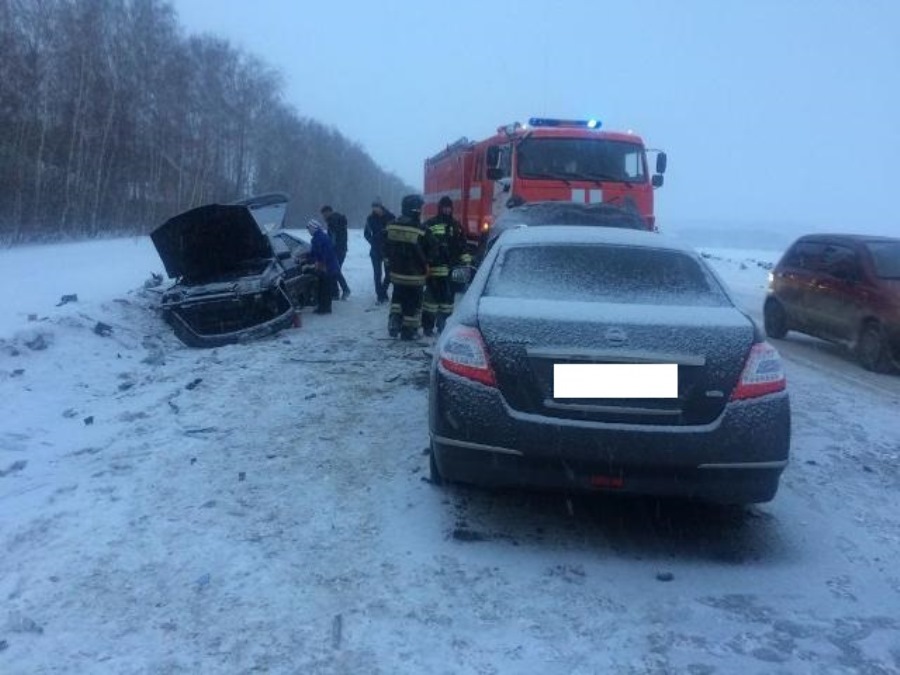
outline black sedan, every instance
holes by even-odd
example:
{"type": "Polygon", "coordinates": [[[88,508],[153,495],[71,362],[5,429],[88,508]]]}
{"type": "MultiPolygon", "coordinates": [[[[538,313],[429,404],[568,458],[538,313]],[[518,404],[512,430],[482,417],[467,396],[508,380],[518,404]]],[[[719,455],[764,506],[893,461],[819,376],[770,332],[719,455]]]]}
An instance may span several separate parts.
{"type": "Polygon", "coordinates": [[[169,276],[176,281],[162,296],[161,308],[164,319],[171,324],[176,335],[187,345],[197,347],[213,347],[269,335],[291,325],[299,308],[312,303],[316,295],[316,276],[305,269],[304,264],[309,244],[281,229],[288,197],[278,193],[259,196],[231,204],[210,204],[196,208],[171,218],[150,234],[169,276]]]}
{"type": "Polygon", "coordinates": [[[738,309],[721,281],[700,256],[657,233],[563,226],[522,229],[506,232],[492,248],[437,343],[431,373],[429,409],[432,482],[455,481],[491,486],[525,486],[688,497],[723,503],[759,503],[773,499],[790,452],[790,407],[780,356],[749,317],[738,309]]]}

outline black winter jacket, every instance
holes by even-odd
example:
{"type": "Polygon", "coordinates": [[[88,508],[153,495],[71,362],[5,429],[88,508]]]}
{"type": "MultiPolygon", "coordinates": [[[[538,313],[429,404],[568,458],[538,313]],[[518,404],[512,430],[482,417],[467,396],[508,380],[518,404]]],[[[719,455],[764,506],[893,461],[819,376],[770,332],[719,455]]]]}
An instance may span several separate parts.
{"type": "Polygon", "coordinates": [[[329,235],[333,242],[335,251],[339,256],[346,253],[348,249],[348,227],[347,218],[342,214],[336,211],[330,213],[326,221],[329,235]]]}
{"type": "Polygon", "coordinates": [[[409,286],[420,286],[425,284],[429,260],[433,254],[434,240],[430,231],[424,228],[418,220],[404,216],[388,224],[384,231],[384,250],[389,270],[391,282],[396,285],[409,286]]]}
{"type": "Polygon", "coordinates": [[[385,257],[385,252],[383,247],[384,241],[384,236],[386,225],[397,218],[389,211],[385,209],[383,215],[379,216],[374,213],[370,213],[367,219],[364,231],[364,236],[366,240],[370,245],[370,255],[378,257],[385,257]]]}

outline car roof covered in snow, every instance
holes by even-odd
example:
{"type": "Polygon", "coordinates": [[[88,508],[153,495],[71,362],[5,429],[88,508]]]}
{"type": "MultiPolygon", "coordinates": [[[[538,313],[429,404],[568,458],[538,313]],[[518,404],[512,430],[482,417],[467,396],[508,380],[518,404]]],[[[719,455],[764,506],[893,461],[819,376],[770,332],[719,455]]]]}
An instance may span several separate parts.
{"type": "Polygon", "coordinates": [[[802,236],[796,241],[823,243],[893,243],[900,242],[900,238],[891,237],[884,235],[850,234],[815,233],[802,236]]]}
{"type": "Polygon", "coordinates": [[[694,249],[680,241],[657,232],[612,228],[596,228],[566,225],[552,227],[522,227],[511,229],[504,233],[498,242],[502,247],[540,245],[569,244],[598,244],[619,245],[663,249],[688,253],[692,255],[697,255],[694,249]]]}

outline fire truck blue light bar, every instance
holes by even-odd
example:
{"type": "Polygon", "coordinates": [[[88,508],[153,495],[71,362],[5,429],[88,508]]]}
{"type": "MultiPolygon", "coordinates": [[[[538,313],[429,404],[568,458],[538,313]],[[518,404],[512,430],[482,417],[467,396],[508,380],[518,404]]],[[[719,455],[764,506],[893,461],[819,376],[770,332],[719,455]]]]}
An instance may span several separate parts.
{"type": "Polygon", "coordinates": [[[600,128],[601,123],[598,119],[578,120],[568,120],[548,118],[529,118],[528,125],[532,127],[583,127],[591,129],[595,129],[600,128]]]}

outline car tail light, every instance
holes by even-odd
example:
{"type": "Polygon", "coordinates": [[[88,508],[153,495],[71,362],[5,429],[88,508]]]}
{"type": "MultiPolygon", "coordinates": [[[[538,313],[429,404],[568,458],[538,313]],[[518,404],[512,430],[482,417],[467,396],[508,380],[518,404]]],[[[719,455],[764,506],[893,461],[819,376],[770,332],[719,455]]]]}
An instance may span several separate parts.
{"type": "Polygon", "coordinates": [[[786,388],[786,378],[780,357],[776,349],[766,342],[753,344],[738,383],[731,396],[731,400],[744,400],[782,391],[786,388]]]}
{"type": "Polygon", "coordinates": [[[496,379],[488,358],[486,347],[480,333],[476,328],[467,326],[457,326],[450,329],[448,333],[441,339],[439,355],[439,363],[447,371],[492,387],[496,387],[496,379]]]}

